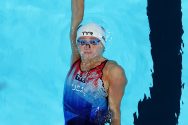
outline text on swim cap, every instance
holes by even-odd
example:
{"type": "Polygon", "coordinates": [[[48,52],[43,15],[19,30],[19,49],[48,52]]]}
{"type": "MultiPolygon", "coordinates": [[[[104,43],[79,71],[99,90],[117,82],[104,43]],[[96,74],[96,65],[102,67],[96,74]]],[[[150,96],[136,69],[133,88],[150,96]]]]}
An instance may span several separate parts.
{"type": "Polygon", "coordinates": [[[93,35],[93,32],[87,32],[85,31],[81,33],[84,35],[89,35],[87,34],[93,35]]]}

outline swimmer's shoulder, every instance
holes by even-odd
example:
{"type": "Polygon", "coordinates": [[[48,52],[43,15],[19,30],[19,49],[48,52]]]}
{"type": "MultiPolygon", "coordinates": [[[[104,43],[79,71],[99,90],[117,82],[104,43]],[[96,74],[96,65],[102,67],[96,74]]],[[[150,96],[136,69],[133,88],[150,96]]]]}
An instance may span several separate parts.
{"type": "Polygon", "coordinates": [[[119,65],[116,61],[112,60],[108,60],[105,66],[105,70],[108,76],[110,74],[113,72],[118,72],[116,73],[123,72],[124,74],[124,70],[123,67],[119,65]]]}
{"type": "Polygon", "coordinates": [[[115,68],[122,68],[116,61],[112,60],[108,60],[106,64],[106,68],[108,69],[115,68]]]}
{"type": "Polygon", "coordinates": [[[125,83],[126,85],[128,81],[126,77],[125,71],[122,66],[117,63],[117,62],[112,60],[108,60],[105,67],[106,68],[105,75],[108,82],[108,84],[112,84],[110,83],[118,80],[123,81],[122,83],[120,82],[122,85],[122,87],[125,83]]]}
{"type": "Polygon", "coordinates": [[[103,75],[102,80],[103,78],[104,85],[107,91],[109,90],[109,88],[110,84],[114,83],[118,83],[116,82],[114,82],[114,80],[117,81],[118,78],[118,82],[121,78],[121,81],[125,81],[121,84],[126,84],[127,82],[126,76],[124,70],[117,62],[112,60],[108,60],[106,63],[104,68],[103,69],[103,75]]]}

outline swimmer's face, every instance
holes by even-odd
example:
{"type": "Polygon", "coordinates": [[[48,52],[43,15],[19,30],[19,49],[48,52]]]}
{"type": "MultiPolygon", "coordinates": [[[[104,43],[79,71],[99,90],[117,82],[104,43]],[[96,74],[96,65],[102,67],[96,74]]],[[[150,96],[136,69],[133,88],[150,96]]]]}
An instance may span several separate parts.
{"type": "Polygon", "coordinates": [[[98,38],[91,36],[83,36],[81,37],[77,40],[77,42],[78,50],[80,54],[81,57],[87,59],[91,59],[97,56],[102,56],[102,55],[104,48],[101,42],[98,38]]]}

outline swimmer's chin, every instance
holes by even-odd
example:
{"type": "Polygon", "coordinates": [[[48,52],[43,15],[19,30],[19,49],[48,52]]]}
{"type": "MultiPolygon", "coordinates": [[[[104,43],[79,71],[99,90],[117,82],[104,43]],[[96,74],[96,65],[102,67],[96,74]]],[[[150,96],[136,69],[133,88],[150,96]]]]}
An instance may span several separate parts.
{"type": "Polygon", "coordinates": [[[82,59],[86,59],[86,60],[90,59],[88,60],[93,59],[95,58],[95,56],[88,54],[84,54],[83,56],[82,54],[82,59]]]}

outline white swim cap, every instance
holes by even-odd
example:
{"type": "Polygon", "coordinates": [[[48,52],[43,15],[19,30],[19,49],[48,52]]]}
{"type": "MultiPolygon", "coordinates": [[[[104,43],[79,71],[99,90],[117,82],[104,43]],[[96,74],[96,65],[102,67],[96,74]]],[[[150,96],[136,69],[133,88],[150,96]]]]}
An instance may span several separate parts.
{"type": "Polygon", "coordinates": [[[79,37],[84,36],[92,36],[98,38],[102,43],[105,48],[105,39],[106,35],[105,37],[105,32],[104,28],[94,23],[89,23],[87,24],[82,26],[82,25],[78,28],[76,41],[79,37]]]}

